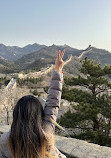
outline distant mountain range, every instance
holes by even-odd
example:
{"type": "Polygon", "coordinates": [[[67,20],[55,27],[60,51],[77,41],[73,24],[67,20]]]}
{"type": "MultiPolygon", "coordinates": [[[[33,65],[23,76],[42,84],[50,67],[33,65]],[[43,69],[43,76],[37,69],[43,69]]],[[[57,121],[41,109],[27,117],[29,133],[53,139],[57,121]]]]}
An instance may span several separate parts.
{"type": "Polygon", "coordinates": [[[64,56],[64,60],[66,60],[71,53],[73,57],[71,63],[69,63],[66,67],[67,70],[71,73],[75,67],[78,68],[79,62],[78,58],[82,53],[81,59],[85,59],[84,58],[86,55],[88,58],[96,60],[96,62],[100,62],[102,65],[103,66],[106,64],[111,65],[111,53],[105,50],[89,46],[86,50],[81,50],[73,48],[67,45],[59,46],[52,44],[54,45],[50,46],[40,45],[36,43],[31,45],[30,44],[22,48],[15,46],[6,46],[2,44],[0,44],[0,72],[13,72],[30,69],[34,69],[48,66],[50,64],[54,64],[57,54],[58,50],[62,50],[61,51],[65,48],[66,52],[64,56]],[[73,61],[76,60],[77,62],[73,61]],[[76,62],[76,66],[75,64],[76,62]]]}
{"type": "Polygon", "coordinates": [[[24,56],[21,58],[15,61],[15,65],[16,64],[22,68],[23,69],[31,68],[33,65],[33,68],[38,66],[42,66],[40,65],[44,66],[48,64],[54,64],[58,51],[59,50],[63,51],[61,50],[65,49],[67,53],[65,53],[64,57],[64,61],[71,53],[74,56],[79,56],[81,52],[81,51],[74,48],[72,48],[66,45],[62,46],[59,46],[53,45],[48,47],[43,48],[38,51],[34,52],[24,56]]]}
{"type": "Polygon", "coordinates": [[[25,55],[30,54],[28,53],[34,52],[40,50],[40,49],[45,47],[45,45],[40,45],[36,43],[32,44],[33,45],[30,44],[24,47],[12,46],[5,46],[4,44],[0,44],[0,56],[3,57],[3,58],[8,60],[9,61],[13,61],[18,59],[25,55]]]}

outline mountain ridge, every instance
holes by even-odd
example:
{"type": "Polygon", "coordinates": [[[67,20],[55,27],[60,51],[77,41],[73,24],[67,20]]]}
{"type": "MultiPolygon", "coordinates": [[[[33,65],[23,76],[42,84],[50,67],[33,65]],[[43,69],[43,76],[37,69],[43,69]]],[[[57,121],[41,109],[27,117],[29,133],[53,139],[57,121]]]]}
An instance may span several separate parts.
{"type": "Polygon", "coordinates": [[[44,48],[40,49],[40,50],[29,54],[24,56],[21,58],[15,61],[15,65],[16,63],[17,65],[23,67],[21,68],[26,69],[28,64],[31,64],[37,60],[37,61],[41,59],[42,58],[44,58],[44,62],[46,58],[47,59],[49,60],[50,58],[50,63],[54,64],[54,62],[56,58],[58,51],[60,50],[62,51],[63,49],[67,50],[65,51],[69,53],[65,53],[64,58],[65,59],[67,59],[69,55],[73,54],[71,55],[75,56],[79,56],[79,55],[81,51],[77,49],[69,47],[70,46],[60,47],[62,46],[57,46],[53,44],[52,46],[47,46],[44,48]]]}
{"type": "Polygon", "coordinates": [[[0,44],[0,56],[10,61],[12,61],[16,60],[20,58],[24,55],[28,54],[32,52],[37,51],[44,47],[45,47],[45,45],[41,45],[36,43],[32,44],[30,44],[23,47],[13,46],[7,46],[3,44],[0,44]]]}
{"type": "MultiPolygon", "coordinates": [[[[71,62],[66,66],[67,71],[72,72],[75,74],[73,69],[77,68],[75,69],[77,70],[76,72],[78,73],[79,62],[80,59],[84,59],[86,56],[90,59],[92,59],[96,61],[97,62],[101,63],[102,66],[106,65],[104,64],[111,65],[111,53],[108,51],[104,49],[100,49],[95,47],[91,47],[91,45],[89,45],[89,47],[85,49],[81,50],[74,48],[71,47],[65,44],[66,45],[56,45],[54,44],[50,46],[41,45],[43,46],[42,48],[40,44],[35,43],[34,44],[30,44],[23,47],[24,49],[28,51],[29,49],[32,50],[29,46],[33,47],[33,50],[40,46],[41,48],[33,52],[27,53],[20,58],[16,60],[12,61],[9,61],[2,56],[0,52],[0,66],[2,69],[2,71],[0,69],[0,72],[2,72],[3,72],[3,66],[4,67],[8,69],[13,69],[14,73],[15,71],[28,70],[26,69],[31,70],[35,69],[36,70],[41,68],[42,67],[46,67],[50,65],[55,63],[55,61],[58,51],[59,50],[63,51],[65,48],[66,52],[64,55],[63,61],[64,60],[65,60],[72,54],[73,57],[71,62]],[[78,62],[74,62],[75,59],[78,62]],[[6,64],[7,62],[8,64],[8,65],[6,64]]],[[[13,46],[13,50],[14,49],[19,49],[21,48],[17,46],[13,46]]],[[[6,46],[1,44],[0,45],[2,49],[6,46]]],[[[8,46],[8,50],[12,48],[12,47],[8,46]]]]}

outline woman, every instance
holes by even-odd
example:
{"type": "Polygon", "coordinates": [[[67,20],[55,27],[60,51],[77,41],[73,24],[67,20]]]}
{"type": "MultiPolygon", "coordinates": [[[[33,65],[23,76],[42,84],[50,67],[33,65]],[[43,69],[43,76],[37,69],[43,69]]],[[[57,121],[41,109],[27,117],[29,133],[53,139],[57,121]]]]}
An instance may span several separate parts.
{"type": "Polygon", "coordinates": [[[61,94],[62,90],[62,82],[63,78],[62,69],[64,65],[64,63],[62,59],[64,54],[65,50],[61,53],[59,50],[55,64],[55,71],[53,72],[51,80],[50,87],[48,91],[48,96],[46,101],[44,111],[41,104],[38,99],[33,96],[25,96],[20,99],[17,103],[14,109],[12,126],[10,131],[5,133],[1,136],[0,145],[0,158],[65,158],[65,156],[59,152],[57,148],[54,145],[54,140],[53,135],[55,126],[54,125],[54,121],[55,123],[58,113],[58,109],[60,105],[61,94]]]}

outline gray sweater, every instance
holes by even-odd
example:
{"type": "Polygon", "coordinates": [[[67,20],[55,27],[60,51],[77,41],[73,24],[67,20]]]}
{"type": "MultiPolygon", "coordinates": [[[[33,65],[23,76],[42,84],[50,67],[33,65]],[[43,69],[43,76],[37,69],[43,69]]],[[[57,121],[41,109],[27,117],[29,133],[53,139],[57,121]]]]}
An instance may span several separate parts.
{"type": "MultiPolygon", "coordinates": [[[[55,71],[54,71],[52,75],[51,80],[50,86],[48,92],[48,96],[45,104],[44,113],[43,124],[43,128],[45,131],[45,132],[49,133],[54,131],[55,126],[54,125],[49,118],[51,118],[55,121],[56,121],[58,114],[58,110],[60,106],[60,102],[62,90],[62,86],[63,74],[59,72],[55,71]]],[[[0,139],[0,158],[12,158],[8,149],[8,139],[10,132],[11,131],[3,133],[0,139]]],[[[55,146],[54,152],[57,158],[66,158],[65,154],[64,156],[55,146]]]]}

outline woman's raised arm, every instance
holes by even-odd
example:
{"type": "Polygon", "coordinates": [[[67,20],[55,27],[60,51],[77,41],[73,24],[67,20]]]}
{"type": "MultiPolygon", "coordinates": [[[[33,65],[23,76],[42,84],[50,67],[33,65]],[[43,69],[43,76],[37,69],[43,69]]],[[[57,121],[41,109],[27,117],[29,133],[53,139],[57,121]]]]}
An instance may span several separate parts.
{"type": "Polygon", "coordinates": [[[52,131],[53,130],[54,132],[54,126],[55,128],[53,121],[56,121],[58,114],[58,110],[60,106],[60,102],[62,90],[63,75],[62,70],[64,65],[63,56],[65,52],[65,50],[62,51],[64,52],[59,51],[56,59],[55,65],[55,69],[53,73],[52,74],[50,86],[48,91],[48,95],[45,105],[44,112],[44,116],[43,125],[44,129],[48,132],[48,131],[52,131]]]}

